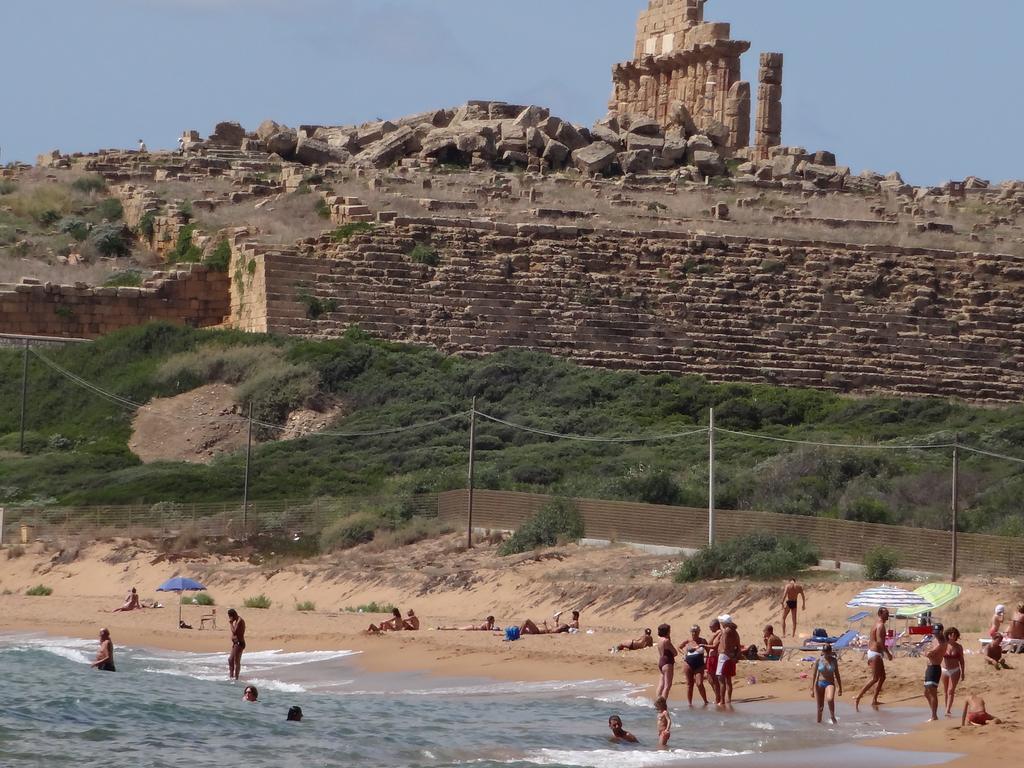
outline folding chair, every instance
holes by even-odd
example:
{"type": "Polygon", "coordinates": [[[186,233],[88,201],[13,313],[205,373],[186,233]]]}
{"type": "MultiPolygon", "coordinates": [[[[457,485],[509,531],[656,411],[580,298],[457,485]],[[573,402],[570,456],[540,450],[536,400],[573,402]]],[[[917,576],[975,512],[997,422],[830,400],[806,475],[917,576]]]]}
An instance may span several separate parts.
{"type": "Polygon", "coordinates": [[[217,630],[216,621],[216,610],[214,607],[209,614],[205,614],[200,617],[200,630],[205,629],[208,622],[212,630],[217,630]]]}

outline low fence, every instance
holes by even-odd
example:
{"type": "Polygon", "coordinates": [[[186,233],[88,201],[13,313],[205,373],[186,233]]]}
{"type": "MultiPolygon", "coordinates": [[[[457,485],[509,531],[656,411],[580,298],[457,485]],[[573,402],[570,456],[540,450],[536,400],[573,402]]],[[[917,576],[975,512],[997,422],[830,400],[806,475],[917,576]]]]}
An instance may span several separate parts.
{"type": "MultiPolygon", "coordinates": [[[[205,504],[158,503],[153,505],[31,508],[6,508],[0,528],[4,544],[38,540],[66,544],[116,536],[164,539],[189,534],[206,537],[236,539],[247,535],[271,533],[293,536],[317,535],[334,520],[366,510],[399,510],[406,516],[437,517],[460,528],[468,524],[468,490],[400,497],[384,496],[328,498],[298,501],[251,501],[243,515],[241,503],[205,504]]],[[[952,563],[952,539],[951,532],[752,511],[715,510],[715,539],[725,541],[754,531],[799,537],[813,544],[822,560],[861,563],[867,551],[882,545],[898,551],[902,568],[948,574],[952,563]]],[[[627,543],[695,549],[708,543],[708,510],[593,499],[573,500],[584,518],[586,537],[627,543]]],[[[960,533],[958,537],[957,572],[972,575],[1015,575],[1024,572],[1024,539],[960,533]]],[[[474,492],[473,526],[478,529],[514,530],[553,498],[547,495],[479,490],[474,492]]]]}
{"type": "MultiPolygon", "coordinates": [[[[885,546],[899,552],[901,567],[936,573],[949,573],[952,565],[952,534],[937,530],[883,525],[833,519],[749,511],[715,510],[715,540],[724,540],[755,532],[795,536],[809,541],[817,550],[822,560],[862,563],[866,552],[875,547],[885,546]]],[[[589,499],[575,499],[574,504],[584,517],[586,537],[638,544],[697,549],[708,542],[708,511],[702,509],[589,499]]],[[[957,569],[960,574],[1016,575],[1024,571],[1024,540],[986,535],[960,533],[957,538],[957,569]]],[[[473,527],[512,531],[554,497],[544,495],[496,491],[474,491],[473,527]]],[[[439,513],[443,520],[466,522],[469,491],[452,491],[440,494],[439,513]]]]}

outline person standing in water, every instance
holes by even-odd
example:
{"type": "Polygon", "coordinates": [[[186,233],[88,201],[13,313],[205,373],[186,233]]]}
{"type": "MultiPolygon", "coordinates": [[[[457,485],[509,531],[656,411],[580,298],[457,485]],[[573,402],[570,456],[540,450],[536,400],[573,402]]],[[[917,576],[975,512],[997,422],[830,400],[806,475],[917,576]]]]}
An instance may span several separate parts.
{"type": "Polygon", "coordinates": [[[733,690],[733,680],[737,672],[737,663],[741,650],[741,642],[737,626],[730,615],[726,614],[719,617],[722,630],[718,643],[718,659],[716,673],[720,688],[720,703],[724,706],[730,706],[732,702],[733,690]]]}
{"type": "Polygon", "coordinates": [[[667,702],[664,697],[660,697],[655,700],[654,704],[655,708],[658,713],[657,722],[659,737],[659,746],[666,749],[671,736],[672,721],[667,706],[667,702]]]}
{"type": "Polygon", "coordinates": [[[825,705],[827,701],[831,721],[834,726],[837,722],[835,711],[835,698],[838,688],[838,695],[842,695],[843,690],[838,659],[835,655],[831,644],[826,644],[822,650],[822,654],[815,666],[811,687],[811,696],[816,698],[817,708],[817,723],[821,724],[825,705]]]}
{"type": "Polygon", "coordinates": [[[938,720],[937,712],[938,706],[938,687],[942,678],[942,666],[947,650],[947,642],[942,624],[938,624],[933,629],[933,638],[925,654],[927,662],[924,678],[924,696],[931,712],[929,722],[938,720]]]}
{"type": "Polygon", "coordinates": [[[246,647],[245,638],[246,625],[244,619],[241,618],[236,611],[232,607],[227,613],[229,620],[231,635],[232,646],[229,653],[228,665],[229,667],[229,679],[238,680],[240,672],[240,663],[242,654],[246,647]]]}
{"type": "Polygon", "coordinates": [[[872,678],[864,687],[855,699],[855,709],[859,712],[859,704],[864,695],[874,687],[872,706],[879,706],[879,699],[886,677],[884,657],[888,657],[891,662],[893,657],[886,643],[887,635],[887,623],[889,616],[888,608],[882,607],[878,609],[878,620],[870,632],[867,656],[867,663],[872,673],[872,678]]]}
{"type": "Polygon", "coordinates": [[[782,598],[783,614],[782,619],[782,636],[785,638],[787,618],[792,614],[792,636],[795,637],[797,630],[797,613],[798,599],[802,601],[802,610],[806,611],[806,597],[802,585],[798,584],[795,578],[791,578],[784,588],[784,592],[782,598]]]}
{"type": "Polygon", "coordinates": [[[690,638],[679,647],[684,654],[685,670],[687,686],[687,698],[689,706],[693,707],[693,694],[696,685],[705,706],[709,704],[704,683],[706,664],[705,648],[708,642],[700,636],[700,629],[699,625],[692,625],[690,632],[690,638]]]}
{"type": "Polygon", "coordinates": [[[660,699],[667,700],[673,684],[675,660],[677,653],[670,636],[670,625],[662,624],[657,629],[658,639],[656,648],[659,654],[658,667],[661,677],[656,696],[660,699]]]}
{"type": "Polygon", "coordinates": [[[108,628],[101,628],[99,635],[99,648],[97,654],[96,659],[91,666],[99,670],[112,672],[116,671],[114,663],[114,649],[108,628]]]}
{"type": "Polygon", "coordinates": [[[718,644],[721,638],[722,630],[720,621],[716,618],[710,622],[709,627],[712,636],[705,646],[706,654],[706,677],[710,683],[715,695],[715,704],[718,705],[722,704],[722,690],[717,676],[718,654],[718,644]]]}

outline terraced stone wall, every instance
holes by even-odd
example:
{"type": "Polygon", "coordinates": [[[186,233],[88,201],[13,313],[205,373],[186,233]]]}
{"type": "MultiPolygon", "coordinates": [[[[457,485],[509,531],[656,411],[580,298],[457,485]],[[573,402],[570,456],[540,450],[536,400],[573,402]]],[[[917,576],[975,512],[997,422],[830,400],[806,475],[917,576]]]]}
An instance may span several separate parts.
{"type": "Polygon", "coordinates": [[[719,381],[763,382],[849,391],[954,396],[974,401],[1015,401],[1024,394],[1024,260],[1007,256],[803,241],[762,240],[670,232],[599,231],[567,226],[511,224],[435,218],[407,219],[336,245],[325,239],[296,250],[261,253],[252,270],[247,302],[234,308],[232,323],[244,329],[319,337],[339,336],[353,324],[383,339],[428,344],[449,353],[478,356],[514,346],[537,349],[595,366],[704,375],[719,381]]]}

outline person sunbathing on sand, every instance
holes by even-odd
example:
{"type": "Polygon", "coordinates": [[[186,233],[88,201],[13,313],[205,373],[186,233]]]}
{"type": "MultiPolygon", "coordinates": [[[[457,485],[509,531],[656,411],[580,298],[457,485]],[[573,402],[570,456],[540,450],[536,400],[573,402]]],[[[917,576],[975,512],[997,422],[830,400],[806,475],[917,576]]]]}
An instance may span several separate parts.
{"type": "Polygon", "coordinates": [[[443,631],[497,631],[501,629],[495,626],[495,619],[493,615],[486,616],[485,622],[481,624],[473,624],[460,627],[436,627],[436,630],[443,631]]]}
{"type": "Polygon", "coordinates": [[[1001,724],[1001,720],[987,713],[985,700],[981,696],[973,695],[968,696],[965,703],[962,717],[961,726],[965,726],[968,722],[974,725],[985,726],[989,721],[997,724],[1001,724]]]}
{"type": "Polygon", "coordinates": [[[646,628],[643,636],[626,644],[620,644],[616,646],[615,651],[634,651],[652,647],[654,642],[651,628],[646,628]]]}
{"type": "Polygon", "coordinates": [[[411,608],[407,613],[406,617],[403,621],[403,629],[410,631],[416,631],[420,629],[420,621],[411,608]]]}
{"type": "Polygon", "coordinates": [[[132,586],[131,590],[126,597],[123,605],[111,612],[121,612],[130,611],[143,608],[140,601],[136,588],[132,586]]]}
{"type": "Polygon", "coordinates": [[[405,629],[405,622],[402,616],[399,608],[392,608],[392,618],[384,621],[377,625],[371,623],[366,632],[372,634],[378,634],[389,631],[400,631],[405,629]]]}
{"type": "Polygon", "coordinates": [[[579,630],[579,619],[580,613],[577,609],[572,612],[572,620],[569,624],[559,623],[561,612],[555,613],[553,618],[555,626],[549,627],[546,620],[543,623],[543,627],[539,627],[536,623],[529,619],[526,620],[520,628],[520,635],[534,634],[535,635],[568,633],[573,630],[579,630]]]}
{"type": "Polygon", "coordinates": [[[638,743],[638,739],[631,733],[625,730],[620,715],[613,715],[608,719],[608,724],[612,734],[609,740],[615,743],[638,743]]]}

